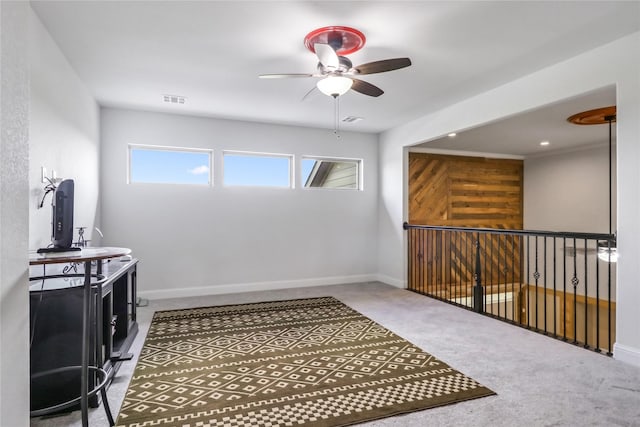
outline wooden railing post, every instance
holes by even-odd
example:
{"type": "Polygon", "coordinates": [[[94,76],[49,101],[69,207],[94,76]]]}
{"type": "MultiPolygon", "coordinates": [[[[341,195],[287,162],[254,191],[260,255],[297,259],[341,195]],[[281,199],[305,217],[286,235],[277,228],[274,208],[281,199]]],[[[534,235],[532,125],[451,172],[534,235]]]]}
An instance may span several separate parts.
{"type": "Polygon", "coordinates": [[[473,308],[475,312],[482,313],[483,311],[483,289],[481,279],[481,263],[480,248],[479,233],[476,234],[477,237],[475,245],[476,249],[475,272],[474,276],[475,278],[475,285],[473,288],[473,308]]]}

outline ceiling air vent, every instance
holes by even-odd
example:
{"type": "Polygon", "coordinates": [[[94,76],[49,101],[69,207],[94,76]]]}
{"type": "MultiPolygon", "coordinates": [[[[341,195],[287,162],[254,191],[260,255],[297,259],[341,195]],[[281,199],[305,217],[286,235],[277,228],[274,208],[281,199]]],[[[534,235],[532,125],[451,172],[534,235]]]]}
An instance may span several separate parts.
{"type": "Polygon", "coordinates": [[[352,123],[357,122],[363,120],[363,118],[361,117],[352,116],[348,116],[344,118],[343,117],[342,122],[348,123],[352,123]]]}
{"type": "Polygon", "coordinates": [[[168,103],[177,104],[185,104],[186,98],[187,97],[176,95],[163,95],[163,98],[164,102],[168,103]]]}

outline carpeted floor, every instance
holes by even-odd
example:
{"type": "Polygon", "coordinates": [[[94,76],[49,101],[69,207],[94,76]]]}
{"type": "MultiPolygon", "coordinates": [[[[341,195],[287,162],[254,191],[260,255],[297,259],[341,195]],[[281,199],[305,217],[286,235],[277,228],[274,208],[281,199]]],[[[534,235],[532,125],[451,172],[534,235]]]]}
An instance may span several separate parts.
{"type": "Polygon", "coordinates": [[[488,389],[332,297],[325,297],[156,312],[121,409],[116,425],[124,427],[145,425],[195,427],[204,425],[214,427],[254,426],[341,426],[444,405],[495,394],[488,389]]]}
{"type": "MultiPolygon", "coordinates": [[[[149,307],[138,307],[139,333],[131,349],[135,356],[134,360],[123,364],[108,391],[111,406],[116,415],[122,403],[138,357],[155,311],[218,305],[239,304],[273,300],[334,296],[366,316],[446,362],[495,391],[497,395],[362,423],[363,427],[426,427],[601,426],[640,426],[640,368],[623,363],[611,358],[423,296],[377,282],[364,283],[192,297],[149,301],[149,307]]],[[[51,418],[31,418],[31,427],[81,427],[79,410],[72,413],[51,418]]],[[[90,410],[90,426],[107,427],[104,409],[100,407],[90,410]]]]}

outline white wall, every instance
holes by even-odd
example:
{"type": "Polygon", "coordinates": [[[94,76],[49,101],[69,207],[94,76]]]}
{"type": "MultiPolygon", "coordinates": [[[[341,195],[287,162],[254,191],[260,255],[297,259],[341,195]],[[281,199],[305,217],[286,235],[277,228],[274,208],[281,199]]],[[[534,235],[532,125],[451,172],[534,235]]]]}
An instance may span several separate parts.
{"type": "Polygon", "coordinates": [[[28,3],[21,2],[1,1],[0,7],[0,221],[0,425],[16,427],[29,425],[29,345],[28,276],[27,244],[28,236],[28,131],[29,109],[28,64],[24,53],[27,49],[28,3]]]}
{"type": "MultiPolygon", "coordinates": [[[[102,217],[106,245],[131,247],[140,260],[139,295],[155,298],[362,281],[374,279],[377,271],[377,136],[344,132],[338,141],[331,131],[148,112],[139,112],[106,108],[102,110],[102,217]],[[222,185],[222,149],[288,154],[354,158],[363,158],[364,191],[304,189],[226,187],[222,185]],[[214,187],[152,184],[127,184],[127,147],[129,143],[214,149],[214,187]]],[[[300,182],[299,157],[296,157],[296,183],[300,182]]]]}
{"type": "Polygon", "coordinates": [[[434,139],[453,131],[459,131],[585,93],[595,89],[615,84],[617,89],[617,138],[618,250],[621,256],[618,263],[617,318],[617,340],[614,351],[615,357],[640,366],[640,312],[636,307],[640,297],[640,287],[636,285],[640,273],[640,227],[640,192],[638,184],[640,180],[640,95],[640,64],[637,54],[640,49],[640,33],[635,33],[492,90],[383,133],[380,139],[380,188],[378,260],[381,276],[388,276],[400,282],[405,282],[405,245],[402,223],[406,216],[406,146],[434,139]]]}
{"type": "MultiPolygon", "coordinates": [[[[604,145],[566,152],[526,158],[524,162],[524,228],[531,230],[565,231],[574,232],[609,233],[609,191],[608,146],[605,140],[604,145]]],[[[613,166],[612,172],[613,178],[612,194],[613,204],[613,233],[616,229],[616,199],[615,164],[613,166]]],[[[607,126],[591,128],[595,131],[600,128],[606,134],[607,126]]],[[[615,163],[615,145],[613,153],[615,163]]]]}
{"type": "Polygon", "coordinates": [[[29,249],[35,249],[47,246],[51,239],[51,193],[47,196],[43,209],[36,209],[44,194],[40,166],[46,166],[49,175],[55,169],[58,177],[75,179],[74,227],[86,226],[85,239],[93,239],[93,228],[99,224],[99,109],[92,95],[86,88],[34,12],[30,10],[29,25],[29,55],[31,87],[30,98],[29,197],[29,249]]]}
{"type": "MultiPolygon", "coordinates": [[[[569,232],[609,233],[609,154],[608,140],[599,145],[558,153],[554,153],[525,158],[524,163],[524,228],[530,230],[564,231],[569,232]]],[[[607,264],[601,262],[599,271],[595,270],[596,252],[588,252],[586,256],[588,260],[588,275],[584,275],[583,254],[579,253],[577,262],[580,266],[577,270],[579,285],[576,289],[577,294],[596,296],[596,283],[599,283],[600,298],[607,298],[609,289],[607,264]]],[[[583,241],[574,242],[554,241],[550,239],[546,243],[546,252],[543,251],[544,242],[531,240],[528,250],[530,254],[534,254],[536,242],[539,246],[539,257],[547,256],[547,270],[538,284],[552,288],[555,282],[552,278],[554,274],[551,260],[555,250],[555,255],[559,261],[566,255],[570,266],[572,250],[566,252],[564,246],[584,248],[583,241]]],[[[616,200],[615,163],[612,169],[613,180],[612,191],[612,231],[616,233],[616,200]]],[[[571,268],[566,272],[559,266],[556,275],[557,283],[569,283],[573,275],[571,268]]],[[[607,125],[590,127],[593,131],[607,133],[607,125]]],[[[612,289],[616,288],[615,270],[618,265],[612,264],[612,289]]],[[[533,268],[529,273],[528,283],[535,283],[533,268]]],[[[615,160],[615,144],[611,150],[615,160]]],[[[612,301],[617,300],[612,294],[612,301]]]]}

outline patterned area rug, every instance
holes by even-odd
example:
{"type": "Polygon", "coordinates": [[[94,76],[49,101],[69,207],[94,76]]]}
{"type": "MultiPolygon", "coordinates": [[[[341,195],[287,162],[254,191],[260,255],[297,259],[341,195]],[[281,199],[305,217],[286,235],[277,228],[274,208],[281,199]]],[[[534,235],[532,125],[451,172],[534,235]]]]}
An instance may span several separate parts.
{"type": "Polygon", "coordinates": [[[202,427],[296,426],[341,426],[496,394],[490,390],[452,368],[332,297],[155,312],[148,334],[116,424],[124,427],[163,426],[202,427]]]}

